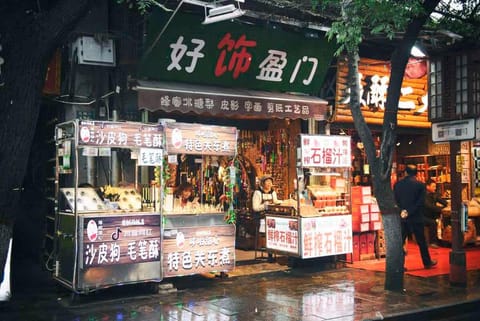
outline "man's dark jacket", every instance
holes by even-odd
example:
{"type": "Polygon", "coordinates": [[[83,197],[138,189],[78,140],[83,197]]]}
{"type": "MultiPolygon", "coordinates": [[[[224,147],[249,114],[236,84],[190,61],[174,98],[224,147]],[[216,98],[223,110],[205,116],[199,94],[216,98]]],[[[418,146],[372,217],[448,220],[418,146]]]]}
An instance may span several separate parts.
{"type": "Polygon", "coordinates": [[[415,176],[407,176],[396,183],[394,187],[394,193],[395,199],[400,210],[405,209],[408,211],[408,216],[406,220],[411,223],[423,223],[423,214],[425,199],[426,190],[424,184],[418,181],[415,176]]]}
{"type": "Polygon", "coordinates": [[[440,217],[441,212],[442,208],[446,206],[447,206],[447,202],[441,198],[439,196],[437,193],[433,193],[427,192],[426,194],[425,201],[425,205],[424,214],[426,218],[432,219],[436,219],[440,217]],[[443,207],[439,206],[436,204],[439,203],[443,205],[443,207]]]}

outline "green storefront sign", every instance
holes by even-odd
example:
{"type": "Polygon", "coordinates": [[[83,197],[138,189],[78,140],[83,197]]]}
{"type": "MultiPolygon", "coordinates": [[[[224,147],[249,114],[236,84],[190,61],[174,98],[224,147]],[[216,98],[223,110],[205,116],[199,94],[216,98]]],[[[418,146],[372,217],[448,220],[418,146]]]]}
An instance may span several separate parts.
{"type": "MultiPolygon", "coordinates": [[[[289,32],[264,26],[247,25],[237,22],[223,22],[202,26],[203,17],[189,14],[177,13],[165,31],[140,63],[139,78],[239,88],[245,88],[268,91],[295,92],[317,95],[321,87],[335,51],[335,43],[330,42],[322,35],[318,38],[306,38],[300,33],[289,32]]],[[[158,11],[149,16],[146,48],[151,47],[172,13],[158,11]]]]}

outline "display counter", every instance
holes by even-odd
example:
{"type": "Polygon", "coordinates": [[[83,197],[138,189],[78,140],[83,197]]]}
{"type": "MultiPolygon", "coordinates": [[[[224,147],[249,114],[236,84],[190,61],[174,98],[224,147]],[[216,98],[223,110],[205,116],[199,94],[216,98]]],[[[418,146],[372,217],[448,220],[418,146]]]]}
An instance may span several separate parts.
{"type": "Polygon", "coordinates": [[[224,217],[224,213],[204,213],[200,214],[186,213],[169,214],[164,216],[163,255],[163,273],[164,277],[170,277],[205,273],[212,272],[227,272],[233,270],[235,266],[235,225],[226,223],[224,217]]]}
{"type": "Polygon", "coordinates": [[[56,204],[53,259],[55,266],[53,278],[76,293],[85,293],[112,286],[148,282],[158,282],[162,281],[161,261],[162,235],[160,195],[156,180],[148,176],[154,172],[147,167],[159,167],[161,172],[163,155],[161,143],[163,139],[163,131],[161,125],[126,122],[93,121],[75,120],[57,125],[55,130],[56,154],[55,200],[56,204]],[[139,171],[143,171],[148,183],[144,185],[138,182],[139,171]],[[129,179],[121,182],[115,172],[129,179]]]}
{"type": "Polygon", "coordinates": [[[163,237],[163,254],[162,269],[164,278],[214,272],[227,272],[233,270],[235,266],[235,226],[232,222],[233,202],[231,190],[235,181],[235,169],[233,165],[227,166],[225,159],[236,156],[237,144],[237,130],[233,127],[182,123],[172,121],[165,123],[166,143],[169,164],[178,174],[173,177],[172,186],[166,187],[163,205],[164,230],[163,237]],[[220,168],[226,172],[225,177],[219,175],[220,168]]]}
{"type": "Polygon", "coordinates": [[[151,212],[135,212],[114,211],[110,212],[91,212],[74,215],[72,213],[62,212],[58,214],[58,247],[55,278],[60,281],[70,286],[77,292],[88,292],[94,289],[103,288],[114,285],[161,280],[160,257],[161,242],[160,221],[160,214],[151,212]],[[75,228],[79,229],[77,238],[75,228]]]}
{"type": "Polygon", "coordinates": [[[350,210],[350,136],[300,135],[297,151],[297,177],[295,183],[297,189],[295,195],[296,199],[284,201],[280,206],[269,206],[265,212],[265,219],[266,249],[306,259],[311,258],[352,253],[352,218],[350,210]]]}

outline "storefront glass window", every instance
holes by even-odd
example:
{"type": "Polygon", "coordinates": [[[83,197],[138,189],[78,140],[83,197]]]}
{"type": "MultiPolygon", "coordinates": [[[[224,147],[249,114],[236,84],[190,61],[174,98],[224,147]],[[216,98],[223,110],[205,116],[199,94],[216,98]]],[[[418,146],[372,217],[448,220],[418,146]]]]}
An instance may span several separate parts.
{"type": "Polygon", "coordinates": [[[463,115],[468,113],[468,88],[467,83],[468,85],[467,78],[467,55],[461,55],[456,57],[456,94],[455,111],[456,115],[463,115]]]}
{"type": "Polygon", "coordinates": [[[431,120],[437,119],[443,117],[442,100],[442,64],[440,58],[435,60],[431,60],[430,65],[429,89],[430,95],[430,110],[429,115],[431,120]]]}

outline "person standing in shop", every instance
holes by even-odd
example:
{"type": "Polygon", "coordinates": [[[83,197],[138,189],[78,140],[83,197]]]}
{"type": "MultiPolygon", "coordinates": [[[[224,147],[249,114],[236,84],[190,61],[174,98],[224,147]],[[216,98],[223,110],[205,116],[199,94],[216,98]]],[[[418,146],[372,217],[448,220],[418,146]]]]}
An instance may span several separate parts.
{"type": "MultiPolygon", "coordinates": [[[[256,233],[265,233],[265,224],[261,224],[262,219],[264,223],[265,217],[265,210],[267,210],[269,205],[279,204],[282,202],[277,198],[277,194],[273,187],[273,178],[270,176],[265,176],[260,179],[259,188],[255,191],[252,197],[252,209],[254,213],[254,218],[257,223],[255,228],[257,229],[256,233]]],[[[273,261],[273,254],[270,252],[268,252],[268,261],[271,262],[273,261]]],[[[255,244],[256,248],[259,245],[255,244]]]]}
{"type": "Polygon", "coordinates": [[[428,228],[429,234],[429,238],[428,243],[431,248],[439,248],[439,242],[437,232],[437,218],[439,220],[442,209],[447,206],[447,202],[439,196],[436,190],[436,183],[433,179],[428,179],[425,185],[426,189],[426,193],[424,211],[424,225],[428,228]]]}
{"type": "Polygon", "coordinates": [[[394,185],[394,194],[396,202],[401,211],[402,223],[402,237],[404,244],[408,235],[413,233],[420,251],[423,264],[426,269],[432,268],[437,264],[437,260],[432,260],[425,240],[423,210],[424,210],[426,190],[424,184],[423,184],[417,180],[417,166],[411,164],[406,166],[406,176],[394,185]]]}

